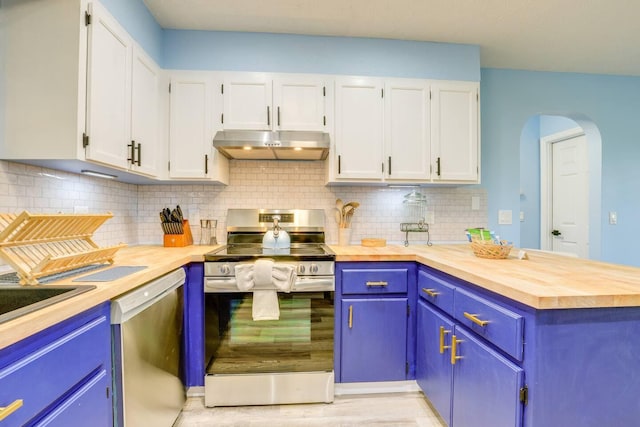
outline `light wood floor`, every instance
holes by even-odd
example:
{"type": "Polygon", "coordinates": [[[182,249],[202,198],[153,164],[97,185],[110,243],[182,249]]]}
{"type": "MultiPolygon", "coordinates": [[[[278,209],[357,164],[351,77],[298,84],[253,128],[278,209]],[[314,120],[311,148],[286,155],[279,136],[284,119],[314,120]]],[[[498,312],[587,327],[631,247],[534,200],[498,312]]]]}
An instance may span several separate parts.
{"type": "Polygon", "coordinates": [[[188,399],[181,414],[173,427],[223,427],[227,426],[240,427],[274,427],[296,427],[300,426],[323,427],[383,426],[404,427],[414,426],[425,427],[441,427],[445,426],[431,408],[422,393],[417,392],[336,396],[333,404],[315,404],[258,406],[204,408],[202,397],[192,397],[188,399]]]}

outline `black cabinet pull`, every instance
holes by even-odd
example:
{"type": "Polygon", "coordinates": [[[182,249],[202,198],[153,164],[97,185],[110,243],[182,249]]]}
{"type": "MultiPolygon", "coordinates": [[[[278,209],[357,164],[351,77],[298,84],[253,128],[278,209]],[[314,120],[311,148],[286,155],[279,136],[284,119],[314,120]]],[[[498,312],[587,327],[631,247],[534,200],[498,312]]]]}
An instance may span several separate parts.
{"type": "Polygon", "coordinates": [[[141,143],[138,143],[137,148],[136,146],[137,152],[137,157],[136,164],[139,166],[141,166],[141,143]]]}
{"type": "Polygon", "coordinates": [[[267,106],[267,125],[270,126],[270,108],[271,107],[267,106]]]}
{"type": "Polygon", "coordinates": [[[388,173],[390,177],[392,173],[391,162],[391,156],[389,156],[388,159],[388,173]]]}
{"type": "Polygon", "coordinates": [[[280,124],[280,108],[278,105],[277,110],[277,125],[279,128],[280,124]]]}
{"type": "Polygon", "coordinates": [[[338,155],[338,174],[342,173],[341,172],[341,157],[342,156],[338,155]]]}
{"type": "Polygon", "coordinates": [[[208,175],[208,154],[205,154],[205,175],[208,175]]]}
{"type": "Polygon", "coordinates": [[[441,174],[441,160],[439,156],[437,159],[437,176],[440,176],[441,174]]]}
{"type": "Polygon", "coordinates": [[[127,144],[127,146],[130,150],[130,153],[128,158],[127,159],[131,164],[135,164],[135,146],[136,144],[134,140],[133,141],[132,139],[131,144],[127,144]]]}

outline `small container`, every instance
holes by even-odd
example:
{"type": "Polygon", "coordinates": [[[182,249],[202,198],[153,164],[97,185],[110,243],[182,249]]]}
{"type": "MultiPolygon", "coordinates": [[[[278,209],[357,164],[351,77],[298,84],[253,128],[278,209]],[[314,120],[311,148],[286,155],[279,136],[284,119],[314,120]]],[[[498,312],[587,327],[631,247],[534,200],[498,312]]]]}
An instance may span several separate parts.
{"type": "Polygon", "coordinates": [[[217,244],[216,232],[217,228],[217,219],[201,219],[200,222],[201,229],[200,240],[200,245],[213,245],[217,244]]]}

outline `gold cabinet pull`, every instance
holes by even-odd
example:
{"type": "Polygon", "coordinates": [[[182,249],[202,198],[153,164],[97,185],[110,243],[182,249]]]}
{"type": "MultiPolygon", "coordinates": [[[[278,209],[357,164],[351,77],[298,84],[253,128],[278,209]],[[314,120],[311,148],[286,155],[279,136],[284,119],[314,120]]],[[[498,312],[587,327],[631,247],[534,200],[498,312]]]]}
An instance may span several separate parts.
{"type": "Polygon", "coordinates": [[[366,284],[366,286],[371,287],[383,287],[388,286],[388,282],[384,281],[367,281],[366,284]]]}
{"type": "Polygon", "coordinates": [[[0,421],[4,420],[4,419],[23,406],[23,401],[22,399],[18,399],[5,407],[0,407],[0,421]]]}
{"type": "Polygon", "coordinates": [[[440,292],[436,292],[436,290],[435,289],[421,288],[423,289],[421,290],[429,296],[435,298],[436,296],[441,294],[440,292]]]}
{"type": "Polygon", "coordinates": [[[479,319],[477,314],[471,314],[467,312],[463,312],[464,317],[468,319],[474,323],[482,327],[486,326],[489,322],[488,320],[483,320],[479,319]]]}
{"type": "Polygon", "coordinates": [[[440,326],[439,329],[439,354],[443,354],[445,349],[448,349],[452,347],[450,346],[445,346],[445,335],[449,334],[452,331],[448,330],[445,330],[445,326],[440,326]]]}
{"type": "Polygon", "coordinates": [[[457,356],[457,344],[461,342],[461,340],[457,340],[455,335],[452,336],[451,344],[450,349],[451,347],[451,355],[450,364],[455,365],[457,360],[462,359],[462,356],[457,356]]]}
{"type": "Polygon", "coordinates": [[[349,307],[349,315],[348,326],[351,330],[353,323],[353,307],[351,304],[349,307]]]}

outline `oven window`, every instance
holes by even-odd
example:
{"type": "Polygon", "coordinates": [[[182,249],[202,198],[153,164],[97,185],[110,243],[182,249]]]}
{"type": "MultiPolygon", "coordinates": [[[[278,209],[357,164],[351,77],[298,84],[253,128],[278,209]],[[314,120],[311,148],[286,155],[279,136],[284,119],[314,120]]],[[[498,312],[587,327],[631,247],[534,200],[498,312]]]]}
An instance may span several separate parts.
{"type": "Polygon", "coordinates": [[[252,293],[205,293],[205,327],[208,367],[207,374],[236,374],[290,372],[333,371],[333,342],[334,320],[333,292],[288,293],[278,293],[280,316],[279,320],[252,321],[252,293]]]}

